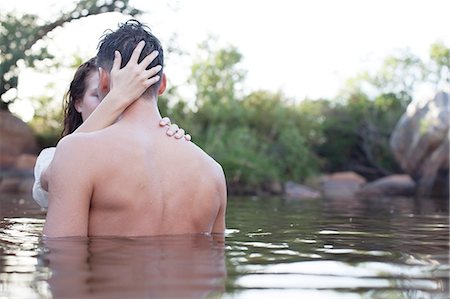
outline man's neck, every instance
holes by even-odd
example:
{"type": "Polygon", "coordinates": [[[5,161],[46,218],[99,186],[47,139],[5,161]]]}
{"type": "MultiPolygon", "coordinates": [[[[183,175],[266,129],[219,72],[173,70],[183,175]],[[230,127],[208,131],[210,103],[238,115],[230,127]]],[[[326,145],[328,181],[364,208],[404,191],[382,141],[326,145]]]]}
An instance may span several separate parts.
{"type": "Polygon", "coordinates": [[[155,97],[149,98],[143,98],[141,97],[134,102],[122,113],[121,120],[138,125],[142,124],[147,127],[150,127],[151,125],[158,124],[161,119],[161,116],[157,105],[157,101],[155,97]]]}

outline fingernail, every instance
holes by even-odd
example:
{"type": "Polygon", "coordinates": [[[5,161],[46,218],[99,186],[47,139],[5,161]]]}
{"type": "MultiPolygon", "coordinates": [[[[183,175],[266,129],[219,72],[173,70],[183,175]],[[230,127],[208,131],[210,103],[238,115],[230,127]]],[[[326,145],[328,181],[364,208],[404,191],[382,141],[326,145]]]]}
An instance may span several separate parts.
{"type": "Polygon", "coordinates": [[[158,55],[160,53],[156,50],[154,50],[155,55],[158,55]]]}

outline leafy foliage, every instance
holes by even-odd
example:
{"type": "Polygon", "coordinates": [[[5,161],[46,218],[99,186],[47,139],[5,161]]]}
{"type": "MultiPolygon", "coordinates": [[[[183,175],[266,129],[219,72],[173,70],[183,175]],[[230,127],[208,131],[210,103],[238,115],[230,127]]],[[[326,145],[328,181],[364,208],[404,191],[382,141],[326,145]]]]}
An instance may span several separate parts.
{"type": "Polygon", "coordinates": [[[223,166],[231,191],[245,193],[263,189],[269,184],[286,180],[301,180],[318,171],[320,159],[307,147],[315,142],[307,130],[313,126],[305,122],[300,110],[281,93],[273,93],[265,91],[258,91],[245,95],[239,89],[239,85],[245,77],[245,72],[238,66],[242,57],[235,47],[212,50],[213,45],[204,42],[201,47],[203,58],[193,64],[190,81],[196,89],[195,109],[186,109],[187,103],[167,107],[165,97],[160,104],[165,112],[178,122],[194,136],[195,142],[219,162],[223,166]]]}
{"type": "Polygon", "coordinates": [[[26,66],[34,67],[36,61],[52,58],[52,55],[46,50],[45,44],[38,47],[33,47],[37,42],[41,40],[52,30],[64,24],[87,16],[116,11],[134,16],[142,12],[128,5],[129,0],[99,1],[94,0],[79,0],[73,9],[67,12],[63,12],[56,20],[42,24],[44,22],[37,15],[29,14],[20,14],[16,12],[0,12],[0,108],[7,109],[8,105],[14,101],[14,97],[12,100],[6,100],[3,96],[7,91],[16,89],[18,84],[19,65],[22,61],[26,66]]]}
{"type": "Polygon", "coordinates": [[[329,171],[352,170],[357,172],[370,179],[377,178],[399,170],[389,147],[389,138],[398,120],[405,110],[401,100],[393,94],[383,94],[372,100],[363,94],[355,94],[344,103],[333,106],[329,105],[321,113],[326,117],[322,125],[324,140],[316,149],[317,153],[326,161],[325,169],[329,171]]]}

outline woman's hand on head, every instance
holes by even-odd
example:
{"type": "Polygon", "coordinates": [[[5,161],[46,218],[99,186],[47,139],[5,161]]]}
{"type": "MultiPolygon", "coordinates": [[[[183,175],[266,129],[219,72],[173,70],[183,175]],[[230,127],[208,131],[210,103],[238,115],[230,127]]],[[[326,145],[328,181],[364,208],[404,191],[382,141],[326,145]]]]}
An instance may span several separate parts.
{"type": "Polygon", "coordinates": [[[84,122],[77,128],[75,132],[90,132],[102,129],[114,123],[127,107],[140,97],[146,89],[160,80],[158,74],[162,67],[158,65],[147,70],[146,69],[157,56],[158,52],[154,51],[148,55],[139,63],[139,57],[145,45],[142,40],[136,47],[133,52],[128,63],[121,69],[121,54],[116,50],[113,66],[110,73],[111,79],[111,86],[110,90],[106,96],[84,122]]]}
{"type": "Polygon", "coordinates": [[[165,117],[161,119],[160,123],[159,123],[161,127],[166,127],[167,129],[166,134],[177,139],[181,139],[183,137],[188,141],[192,140],[191,139],[191,135],[187,134],[186,134],[184,129],[180,128],[175,124],[171,124],[171,120],[167,117],[165,117]]]}
{"type": "Polygon", "coordinates": [[[126,108],[143,94],[143,92],[152,85],[158,82],[160,78],[158,74],[163,66],[158,65],[147,70],[146,69],[159,54],[156,50],[148,55],[138,64],[139,57],[145,45],[145,41],[141,41],[134,50],[127,64],[122,68],[120,68],[122,59],[121,55],[119,51],[115,51],[115,57],[111,73],[111,89],[109,92],[107,97],[112,99],[120,103],[120,107],[124,109],[126,108]]]}

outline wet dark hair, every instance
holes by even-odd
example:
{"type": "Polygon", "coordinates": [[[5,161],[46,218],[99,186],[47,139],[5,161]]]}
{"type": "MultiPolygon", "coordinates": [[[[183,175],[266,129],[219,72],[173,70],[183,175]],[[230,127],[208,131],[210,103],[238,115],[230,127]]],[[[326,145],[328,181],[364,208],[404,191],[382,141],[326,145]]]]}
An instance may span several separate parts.
{"type": "MultiPolygon", "coordinates": [[[[138,61],[140,62],[149,54],[155,50],[159,51],[159,54],[146,69],[149,69],[158,65],[163,66],[164,60],[163,50],[160,42],[151,32],[149,27],[132,18],[125,23],[119,24],[119,28],[115,31],[110,30],[104,34],[99,44],[96,63],[100,67],[109,71],[112,69],[114,58],[114,53],[117,49],[121,54],[122,58],[121,67],[124,67],[128,62],[135,48],[140,41],[145,41],[145,46],[142,51],[138,61]]],[[[159,73],[160,79],[158,83],[151,86],[142,94],[149,95],[151,93],[156,96],[161,82],[163,69],[161,69],[159,73]]]]}
{"type": "Polygon", "coordinates": [[[94,57],[79,66],[70,85],[69,89],[64,98],[63,111],[64,109],[64,128],[61,136],[65,136],[74,132],[83,122],[82,115],[75,108],[76,102],[82,100],[87,90],[87,79],[89,75],[93,73],[93,71],[97,70],[97,66],[94,57]]]}

